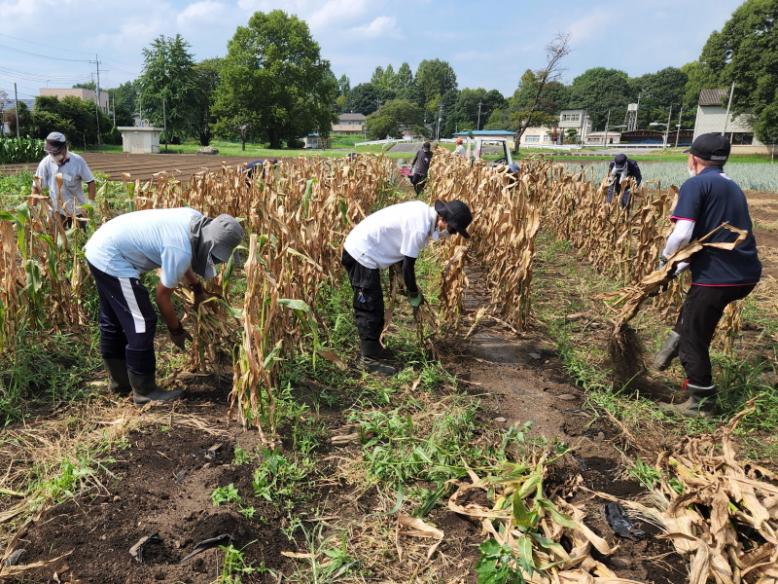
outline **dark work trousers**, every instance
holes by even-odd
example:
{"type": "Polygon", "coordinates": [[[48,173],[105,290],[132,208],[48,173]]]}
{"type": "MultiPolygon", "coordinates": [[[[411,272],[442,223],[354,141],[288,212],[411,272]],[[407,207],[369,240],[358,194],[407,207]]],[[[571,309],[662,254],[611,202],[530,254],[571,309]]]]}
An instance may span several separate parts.
{"type": "Polygon", "coordinates": [[[371,269],[363,266],[352,257],[345,249],[342,256],[342,263],[348,273],[350,282],[354,293],[353,298],[353,305],[358,333],[361,340],[378,341],[384,326],[384,305],[380,274],[379,269],[371,269]]]}
{"type": "MultiPolygon", "coordinates": [[[[72,215],[67,215],[63,213],[59,213],[57,218],[63,226],[64,230],[68,230],[72,227],[74,219],[72,215]]],[[[75,216],[77,217],[76,222],[79,228],[86,231],[86,221],[79,220],[84,216],[79,214],[75,216]]]]}
{"type": "Polygon", "coordinates": [[[709,352],[709,348],[717,326],[727,305],[732,302],[744,298],[754,289],[755,285],[746,285],[742,286],[691,286],[683,305],[674,330],[680,335],[679,357],[687,376],[688,382],[694,385],[705,387],[712,385],[712,370],[709,352]]]}
{"type": "MultiPolygon", "coordinates": [[[[620,184],[614,184],[609,186],[607,191],[606,198],[608,205],[612,202],[614,196],[619,194],[621,188],[620,184]]],[[[631,200],[631,190],[627,187],[621,195],[619,201],[622,208],[626,208],[629,207],[631,200]]]]}
{"type": "Polygon", "coordinates": [[[105,359],[126,359],[128,371],[138,375],[152,375],[155,371],[154,337],[156,328],[157,317],[146,289],[137,278],[118,278],[107,274],[88,264],[95,281],[99,297],[100,352],[105,359]]]}
{"type": "Polygon", "coordinates": [[[413,184],[415,192],[418,196],[424,190],[427,180],[427,175],[417,174],[413,174],[410,178],[410,182],[413,184]]]}

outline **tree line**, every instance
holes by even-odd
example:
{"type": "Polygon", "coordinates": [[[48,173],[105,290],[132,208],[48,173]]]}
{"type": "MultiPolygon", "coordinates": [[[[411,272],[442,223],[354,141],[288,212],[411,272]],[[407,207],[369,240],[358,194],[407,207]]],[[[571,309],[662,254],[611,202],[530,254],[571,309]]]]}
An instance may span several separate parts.
{"type": "MultiPolygon", "coordinates": [[[[266,142],[272,147],[299,146],[299,139],[312,131],[327,136],[339,113],[358,112],[367,116],[367,134],[374,139],[399,134],[405,127],[425,135],[449,136],[455,132],[476,129],[518,130],[524,124],[554,126],[562,109],[586,109],[595,130],[603,129],[608,118],[612,128],[625,123],[627,104],[639,101],[638,129],[680,120],[682,128],[692,128],[701,89],[734,87],[733,113],[753,115],[756,135],[764,142],[775,143],[778,138],[778,77],[776,73],[778,3],[773,0],[746,0],[720,31],[712,32],[697,61],[635,77],[614,68],[596,67],[583,72],[568,84],[544,78],[540,70],[526,69],[512,95],[506,97],[497,89],[459,88],[456,73],[448,61],[426,58],[413,70],[408,64],[377,66],[370,80],[353,86],[346,74],[336,78],[304,21],[280,10],[255,13],[245,26],[239,26],[228,44],[226,56],[195,62],[188,43],[180,36],[156,38],[144,51],[144,70],[139,78],[108,90],[118,125],[131,125],[137,115],[166,130],[163,139],[175,143],[192,137],[206,146],[213,137],[266,142]]],[[[98,124],[106,139],[112,139],[113,120],[95,115],[94,108],[79,106],[74,99],[38,98],[32,112],[20,112],[23,127],[32,135],[42,136],[55,126],[87,144],[96,141],[98,124]]]]}

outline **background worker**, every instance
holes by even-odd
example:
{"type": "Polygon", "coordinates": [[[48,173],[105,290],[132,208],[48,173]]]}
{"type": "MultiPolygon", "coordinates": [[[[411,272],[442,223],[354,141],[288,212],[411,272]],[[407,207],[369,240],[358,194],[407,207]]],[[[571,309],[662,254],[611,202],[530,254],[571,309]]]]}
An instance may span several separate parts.
{"type": "MultiPolygon", "coordinates": [[[[709,349],[716,327],[727,305],[748,295],[760,279],[762,268],[757,252],[756,242],[752,232],[752,224],[745,195],[736,183],[724,173],[723,167],[730,153],[730,142],[718,133],[699,135],[688,151],[687,166],[691,177],[681,187],[677,204],[671,219],[676,224],[660,257],[660,265],[664,265],[669,257],[692,240],[707,234],[725,222],[749,232],[746,240],[732,251],[706,247],[692,256],[688,265],[691,269],[692,285],[683,304],[674,330],[656,357],[655,366],[665,370],[675,356],[679,356],[687,377],[684,383],[689,393],[689,399],[681,404],[665,406],[666,410],[688,416],[709,415],[714,410],[717,391],[713,383],[709,349]]],[[[711,238],[710,243],[732,241],[735,236],[731,232],[722,230],[711,238]]],[[[681,264],[675,271],[685,269],[681,264]]]]}
{"type": "Polygon", "coordinates": [[[462,157],[466,157],[466,153],[464,145],[464,141],[462,137],[457,137],[455,142],[456,146],[453,153],[458,156],[462,157]]]}
{"type": "Polygon", "coordinates": [[[177,315],[172,302],[172,293],[183,279],[195,295],[195,306],[207,298],[197,275],[207,280],[214,277],[216,264],[226,262],[243,237],[243,229],[233,217],[223,214],[211,220],[192,208],[144,210],[120,215],[101,226],[88,241],[85,247],[87,261],[95,281],[99,297],[100,348],[113,390],[121,395],[131,394],[135,404],[176,399],[181,391],[166,392],[157,386],[155,380],[156,361],[154,350],[154,340],[157,318],[146,289],[139,280],[141,273],[161,268],[156,294],[159,311],[168,328],[172,342],[183,351],[189,336],[177,315]]]}
{"type": "MultiPolygon", "coordinates": [[[[625,154],[621,153],[614,156],[614,160],[609,163],[608,170],[608,176],[609,184],[607,192],[607,203],[611,203],[615,195],[617,195],[621,192],[622,182],[634,177],[637,186],[641,186],[642,178],[641,172],[637,162],[628,158],[625,154]]],[[[631,199],[631,189],[625,188],[620,198],[620,205],[625,208],[629,206],[631,199]]]]}
{"type": "MultiPolygon", "coordinates": [[[[85,160],[79,155],[69,151],[65,135],[59,132],[52,132],[47,136],[44,149],[48,154],[39,164],[35,173],[31,192],[33,196],[40,195],[42,186],[48,187],[52,215],[60,219],[65,229],[69,229],[72,225],[73,217],[83,218],[80,207],[86,203],[82,183],[87,183],[88,197],[91,204],[95,204],[96,190],[95,180],[85,160]],[[59,173],[62,177],[62,189],[59,189],[56,178],[59,173]]],[[[85,222],[79,221],[81,227],[85,229],[85,222]]],[[[32,198],[31,203],[36,204],[36,199],[32,198]]]]}
{"type": "Polygon", "coordinates": [[[421,193],[424,189],[427,179],[432,156],[431,145],[428,141],[423,143],[422,148],[418,150],[413,160],[411,167],[411,175],[410,180],[417,195],[421,193]]]}
{"type": "Polygon", "coordinates": [[[392,358],[391,352],[381,346],[380,338],[384,325],[384,306],[380,270],[401,262],[404,281],[411,306],[416,309],[423,303],[423,296],[416,283],[415,263],[419,254],[431,240],[438,240],[456,232],[468,239],[467,229],[473,218],[468,206],[458,199],[450,202],[436,201],[432,207],[421,201],[411,201],[390,206],[371,214],[353,228],[345,240],[342,263],[347,271],[354,294],[353,305],[360,342],[360,350],[363,364],[372,372],[391,374],[395,369],[385,362],[392,358]]]}

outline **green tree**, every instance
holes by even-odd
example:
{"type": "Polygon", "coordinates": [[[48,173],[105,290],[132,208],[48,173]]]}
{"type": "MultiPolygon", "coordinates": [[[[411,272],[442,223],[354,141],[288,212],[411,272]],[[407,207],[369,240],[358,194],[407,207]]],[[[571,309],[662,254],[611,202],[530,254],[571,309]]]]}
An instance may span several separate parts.
{"type": "Polygon", "coordinates": [[[732,111],[737,115],[750,114],[757,117],[756,132],[759,139],[768,139],[775,134],[769,125],[774,118],[772,105],[778,98],[778,15],[778,3],[774,0],[746,0],[733,14],[720,31],[711,34],[702,51],[700,61],[705,77],[721,87],[728,87],[735,82],[732,111]]]}
{"type": "MultiPolygon", "coordinates": [[[[671,127],[675,127],[682,104],[686,101],[685,95],[688,76],[682,69],[668,67],[655,73],[646,74],[640,77],[630,80],[633,96],[640,95],[641,100],[638,115],[638,128],[647,128],[651,122],[659,122],[666,123],[668,115],[672,107],[672,116],[671,127]]],[[[692,119],[697,108],[691,115],[692,119]]]]}
{"type": "Polygon", "coordinates": [[[449,92],[457,90],[457,81],[455,72],[449,63],[438,59],[420,61],[415,77],[415,83],[417,91],[418,104],[432,113],[436,111],[441,97],[449,92]]]}
{"type": "Polygon", "coordinates": [[[55,97],[41,97],[36,98],[31,118],[31,136],[43,139],[52,131],[59,131],[65,133],[71,143],[80,146],[85,146],[98,143],[98,115],[101,132],[108,133],[111,127],[111,121],[101,110],[97,109],[94,102],[74,97],[66,97],[60,100],[55,97]]]}
{"type": "Polygon", "coordinates": [[[488,91],[483,88],[464,88],[458,93],[454,107],[453,116],[457,130],[474,129],[482,129],[493,112],[504,107],[506,103],[504,96],[497,90],[488,91]]]}
{"type": "Polygon", "coordinates": [[[337,111],[342,112],[346,112],[348,108],[348,104],[349,96],[351,91],[349,78],[344,73],[338,80],[338,94],[336,101],[337,111]]]}
{"type": "Polygon", "coordinates": [[[138,101],[139,89],[137,81],[127,81],[115,88],[108,89],[109,96],[116,115],[116,126],[129,126],[133,125],[135,116],[138,112],[138,101]]]}
{"type": "MultiPolygon", "coordinates": [[[[20,132],[20,136],[30,135],[32,130],[32,118],[31,113],[28,107],[24,102],[20,101],[18,104],[18,117],[20,132]]],[[[9,124],[10,135],[15,137],[16,133],[17,116],[16,115],[16,107],[14,107],[9,109],[5,110],[6,119],[8,120],[9,124]]]]}
{"type": "Polygon", "coordinates": [[[367,135],[372,139],[382,139],[388,136],[398,137],[403,129],[409,129],[417,133],[424,134],[423,121],[423,112],[419,106],[408,100],[398,99],[389,101],[367,117],[367,135]]]}
{"type": "Polygon", "coordinates": [[[363,83],[356,86],[352,89],[347,102],[347,106],[349,111],[360,113],[364,115],[368,115],[376,111],[384,101],[388,101],[386,98],[386,94],[377,87],[371,83],[363,83]]]}
{"type": "Polygon", "coordinates": [[[199,142],[203,146],[209,145],[212,137],[212,125],[216,122],[212,112],[212,106],[216,90],[219,84],[222,60],[218,58],[212,58],[197,63],[194,67],[196,87],[193,97],[193,114],[194,126],[199,142]]]}
{"type": "Polygon", "coordinates": [[[415,100],[416,98],[416,88],[413,73],[408,63],[403,62],[398,69],[395,79],[394,85],[392,88],[398,98],[402,99],[415,100]]]}
{"type": "Polygon", "coordinates": [[[150,47],[143,49],[144,61],[144,68],[139,80],[142,90],[143,114],[156,125],[165,128],[165,140],[178,141],[189,135],[195,134],[198,124],[196,108],[197,80],[193,58],[189,50],[189,44],[178,34],[174,37],[159,36],[152,42],[150,47]]]}
{"type": "Polygon", "coordinates": [[[625,117],[627,104],[634,99],[627,74],[621,71],[599,67],[586,71],[574,79],[570,87],[570,98],[569,107],[586,109],[595,129],[604,129],[608,110],[610,110],[610,119],[612,124],[615,122],[620,123],[625,117]]]}
{"type": "Polygon", "coordinates": [[[229,43],[214,107],[214,112],[218,120],[216,127],[219,132],[232,135],[243,125],[252,135],[269,142],[272,148],[279,148],[283,141],[292,142],[313,131],[327,135],[335,118],[334,111],[338,91],[337,82],[330,69],[329,62],[321,58],[319,45],[313,39],[305,22],[280,10],[267,13],[256,12],[250,19],[247,27],[240,26],[229,43]]]}
{"type": "Polygon", "coordinates": [[[682,66],[681,71],[686,75],[687,79],[684,89],[684,95],[683,99],[684,111],[683,121],[684,127],[691,127],[694,123],[699,96],[702,89],[717,86],[716,81],[710,78],[710,72],[706,70],[699,61],[693,61],[682,66]]]}
{"type": "Polygon", "coordinates": [[[569,98],[569,88],[559,81],[547,81],[541,92],[540,90],[543,77],[542,71],[537,73],[529,69],[522,75],[518,87],[509,101],[509,117],[507,129],[518,129],[524,121],[528,120],[527,127],[540,126],[555,126],[559,118],[558,114],[565,106],[569,98]]]}

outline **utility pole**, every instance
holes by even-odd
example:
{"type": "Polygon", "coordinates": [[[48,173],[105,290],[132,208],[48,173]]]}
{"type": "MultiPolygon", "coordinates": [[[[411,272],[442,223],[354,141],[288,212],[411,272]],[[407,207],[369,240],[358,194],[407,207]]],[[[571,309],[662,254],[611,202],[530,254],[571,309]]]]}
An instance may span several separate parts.
{"type": "Polygon", "coordinates": [[[441,104],[440,103],[439,108],[437,121],[436,128],[436,140],[440,140],[440,128],[442,120],[443,110],[443,105],[441,104]]]}
{"type": "Polygon", "coordinates": [[[20,130],[19,107],[19,103],[18,98],[17,85],[14,81],[14,93],[15,105],[16,127],[16,136],[18,140],[20,137],[20,130]]]}
{"type": "Polygon", "coordinates": [[[671,123],[672,110],[672,106],[671,104],[670,109],[668,115],[668,121],[667,119],[666,129],[664,137],[664,141],[663,148],[667,148],[669,131],[670,121],[671,123]]]}
{"type": "Polygon", "coordinates": [[[165,150],[167,153],[168,143],[168,139],[166,125],[166,100],[164,96],[162,102],[163,108],[163,129],[165,136],[165,150]]]}
{"type": "Polygon", "coordinates": [[[607,148],[607,142],[609,123],[611,111],[612,110],[608,109],[605,127],[605,130],[603,140],[603,146],[607,148]]]}
{"type": "Polygon", "coordinates": [[[727,135],[726,134],[730,113],[731,106],[733,98],[734,91],[735,85],[734,81],[731,86],[729,98],[726,113],[724,124],[724,128],[721,134],[723,136],[727,135]]]}
{"type": "Polygon", "coordinates": [[[681,129],[682,117],[683,109],[683,105],[682,103],[679,112],[678,122],[676,136],[675,144],[675,148],[679,147],[678,146],[679,140],[679,136],[681,129]]]}
{"type": "Polygon", "coordinates": [[[115,100],[115,95],[113,96],[112,97],[109,93],[109,98],[112,104],[111,108],[112,112],[113,120],[113,129],[117,128],[116,127],[116,121],[115,100]]]}
{"type": "Polygon", "coordinates": [[[99,110],[101,109],[100,96],[100,70],[99,66],[100,64],[99,57],[96,53],[95,59],[93,62],[96,66],[96,87],[95,91],[96,97],[95,109],[97,130],[97,142],[99,146],[101,143],[101,136],[99,110]]]}
{"type": "Polygon", "coordinates": [[[477,126],[476,130],[480,130],[480,125],[481,113],[482,103],[480,100],[478,104],[477,122],[477,126]]]}

